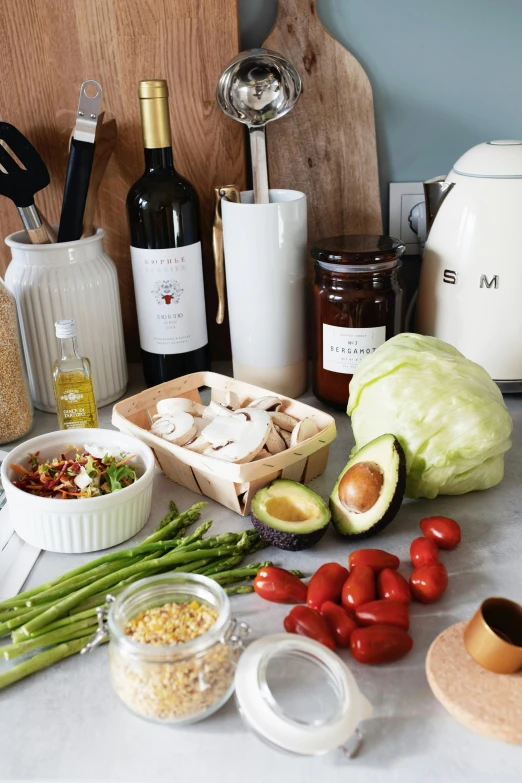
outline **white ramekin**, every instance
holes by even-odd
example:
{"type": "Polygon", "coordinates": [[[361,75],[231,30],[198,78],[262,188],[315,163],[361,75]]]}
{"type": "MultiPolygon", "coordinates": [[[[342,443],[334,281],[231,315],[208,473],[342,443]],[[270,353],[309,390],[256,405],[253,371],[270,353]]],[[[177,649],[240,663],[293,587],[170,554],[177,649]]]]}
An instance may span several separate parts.
{"type": "Polygon", "coordinates": [[[148,446],[136,438],[114,430],[96,429],[77,429],[53,432],[30,439],[13,449],[1,464],[2,483],[5,490],[11,524],[19,536],[27,542],[42,549],[64,553],[81,553],[109,548],[130,538],[143,528],[150,514],[155,465],[153,452],[148,446]],[[39,452],[41,459],[51,458],[75,446],[83,449],[84,444],[95,444],[103,447],[114,448],[136,455],[134,462],[140,475],[139,479],[131,486],[105,496],[80,499],[60,499],[37,497],[21,490],[10,483],[18,477],[10,466],[17,463],[26,466],[29,453],[39,452]]]}

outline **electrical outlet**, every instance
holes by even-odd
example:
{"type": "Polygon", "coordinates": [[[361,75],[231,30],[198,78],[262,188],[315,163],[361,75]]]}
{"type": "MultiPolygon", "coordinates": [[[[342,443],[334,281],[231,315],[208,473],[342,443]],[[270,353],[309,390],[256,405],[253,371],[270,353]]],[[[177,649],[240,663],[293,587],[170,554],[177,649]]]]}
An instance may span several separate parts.
{"type": "Polygon", "coordinates": [[[392,237],[399,238],[406,246],[405,254],[420,254],[420,250],[418,236],[413,232],[409,219],[411,212],[417,204],[424,202],[423,182],[414,182],[412,183],[390,183],[389,190],[389,232],[392,237]]]}

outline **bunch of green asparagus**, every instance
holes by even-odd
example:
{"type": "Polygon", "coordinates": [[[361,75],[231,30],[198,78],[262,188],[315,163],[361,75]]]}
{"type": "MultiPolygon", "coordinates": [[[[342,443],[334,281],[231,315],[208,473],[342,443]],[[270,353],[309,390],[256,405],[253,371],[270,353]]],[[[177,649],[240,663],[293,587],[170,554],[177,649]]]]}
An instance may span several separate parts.
{"type": "Polygon", "coordinates": [[[267,546],[253,529],[240,533],[227,533],[202,539],[212,525],[211,521],[201,524],[191,535],[185,536],[187,527],[199,520],[201,510],[207,503],[201,502],[180,514],[172,501],[169,512],[150,536],[141,544],[135,547],[107,554],[42,585],[0,602],[0,637],[11,633],[11,643],[0,648],[0,653],[4,659],[10,660],[36,650],[43,650],[30,658],[0,674],[0,689],[73,654],[78,653],[85,645],[95,630],[97,623],[97,607],[105,605],[107,592],[116,595],[130,584],[145,577],[167,572],[179,571],[203,574],[218,582],[229,594],[248,593],[254,589],[244,581],[254,578],[259,568],[271,563],[254,563],[238,568],[245,557],[267,546]]]}

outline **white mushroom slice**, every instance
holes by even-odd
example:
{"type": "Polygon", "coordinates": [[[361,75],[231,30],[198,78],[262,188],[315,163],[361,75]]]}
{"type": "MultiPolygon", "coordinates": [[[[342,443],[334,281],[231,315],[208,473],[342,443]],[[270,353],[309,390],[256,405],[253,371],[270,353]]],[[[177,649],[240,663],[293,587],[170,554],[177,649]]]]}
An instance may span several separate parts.
{"type": "Polygon", "coordinates": [[[309,418],[305,418],[296,425],[292,431],[291,435],[290,446],[291,448],[313,436],[319,432],[319,429],[313,420],[309,418]]]}
{"type": "MultiPolygon", "coordinates": [[[[291,433],[280,429],[278,426],[277,429],[279,433],[285,442],[287,448],[291,447],[290,446],[291,438],[291,433]]],[[[273,425],[276,426],[278,425],[273,425]]]]}
{"type": "Polygon", "coordinates": [[[269,414],[265,411],[247,408],[239,410],[228,416],[216,416],[210,424],[203,430],[203,435],[212,445],[204,451],[205,456],[209,456],[229,462],[240,463],[250,462],[265,444],[272,426],[269,414]]]}
{"type": "Polygon", "coordinates": [[[197,434],[197,429],[192,415],[186,412],[180,412],[178,413],[169,415],[164,417],[153,424],[151,431],[158,435],[169,442],[181,446],[192,440],[197,434]]]}
{"type": "Polygon", "coordinates": [[[184,444],[184,447],[194,452],[202,454],[210,445],[210,444],[204,435],[197,435],[193,439],[188,442],[184,444]]]}
{"type": "Polygon", "coordinates": [[[194,403],[192,400],[183,398],[167,398],[158,401],[157,406],[157,412],[159,415],[174,414],[181,412],[187,412],[192,413],[194,403]]]}
{"type": "Polygon", "coordinates": [[[270,452],[265,448],[263,447],[259,452],[253,459],[253,461],[256,461],[271,456],[270,452]]]}
{"type": "Polygon", "coordinates": [[[275,427],[272,422],[272,424],[266,443],[266,448],[270,453],[274,455],[286,450],[286,444],[285,442],[275,427]]]}
{"type": "Polygon", "coordinates": [[[254,399],[247,407],[251,407],[261,409],[267,411],[276,411],[280,409],[283,401],[279,398],[274,396],[266,396],[260,398],[254,399]]]}
{"type": "Polygon", "coordinates": [[[292,432],[295,427],[298,423],[298,420],[286,413],[278,411],[270,412],[273,423],[279,427],[280,429],[288,432],[292,432]]]}
{"type": "Polygon", "coordinates": [[[158,415],[154,417],[154,420],[151,427],[151,432],[160,437],[164,437],[164,436],[173,432],[175,427],[174,423],[172,420],[172,416],[170,415],[163,416],[158,414],[158,415]]]}
{"type": "Polygon", "coordinates": [[[217,417],[226,417],[230,416],[235,412],[223,405],[214,401],[211,401],[202,414],[203,418],[208,420],[212,420],[217,417]]]}
{"type": "Polygon", "coordinates": [[[204,430],[206,426],[208,426],[209,421],[201,417],[197,417],[193,419],[196,426],[198,436],[204,430]]]}
{"type": "Polygon", "coordinates": [[[241,406],[238,395],[232,391],[227,391],[225,395],[225,404],[227,408],[231,410],[235,410],[240,409],[241,406]]]}

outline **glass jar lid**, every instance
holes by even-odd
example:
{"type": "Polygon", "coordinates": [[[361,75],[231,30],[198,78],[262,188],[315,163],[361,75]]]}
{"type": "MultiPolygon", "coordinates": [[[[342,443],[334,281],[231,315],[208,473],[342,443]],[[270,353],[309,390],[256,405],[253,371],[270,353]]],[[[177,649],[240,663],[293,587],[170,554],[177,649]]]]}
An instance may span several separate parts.
{"type": "Polygon", "coordinates": [[[351,672],[337,655],[316,641],[303,637],[283,633],[262,637],[248,646],[239,660],[235,677],[236,701],[242,717],[247,725],[258,737],[281,750],[301,755],[320,755],[341,747],[349,756],[354,753],[345,744],[356,736],[359,722],[371,716],[372,706],[361,693],[351,672]]]}
{"type": "MultiPolygon", "coordinates": [[[[381,235],[353,234],[322,239],[314,243],[310,248],[311,256],[322,264],[326,264],[342,266],[364,268],[396,261],[405,252],[405,245],[399,240],[392,237],[381,235]]],[[[345,271],[354,271],[352,268],[345,271]]]]}

